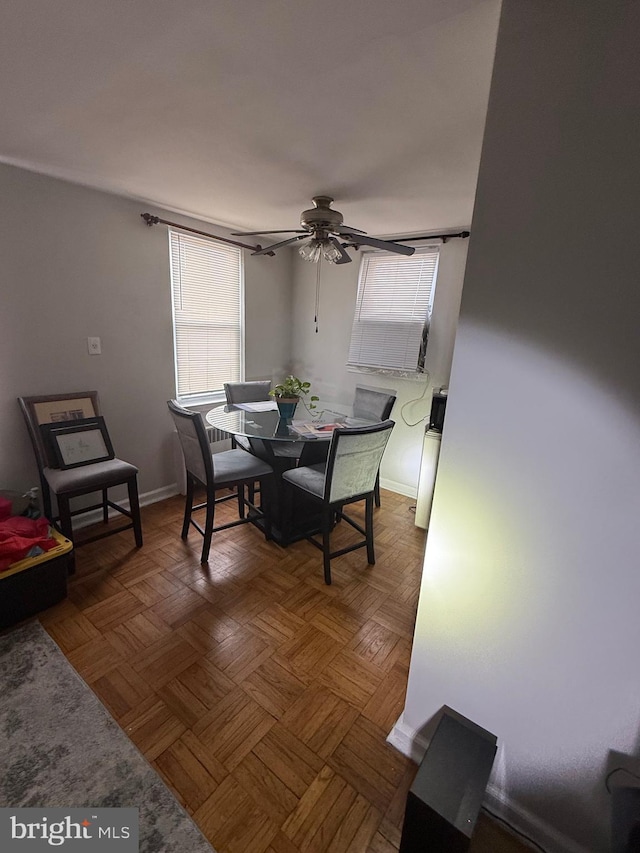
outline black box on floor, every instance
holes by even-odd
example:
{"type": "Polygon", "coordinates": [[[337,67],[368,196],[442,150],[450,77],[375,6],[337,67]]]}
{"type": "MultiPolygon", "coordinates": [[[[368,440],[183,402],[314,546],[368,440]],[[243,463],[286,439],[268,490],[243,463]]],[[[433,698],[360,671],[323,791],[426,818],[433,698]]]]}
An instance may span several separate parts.
{"type": "Polygon", "coordinates": [[[468,850],[471,836],[479,813],[497,748],[497,737],[455,712],[445,711],[430,742],[408,795],[399,853],[464,853],[468,850]]]}
{"type": "Polygon", "coordinates": [[[46,553],[19,561],[0,574],[0,629],[11,626],[52,606],[66,597],[67,589],[68,559],[73,547],[70,541],[53,529],[51,536],[56,539],[57,545],[46,553]]]}
{"type": "Polygon", "coordinates": [[[640,786],[614,786],[611,790],[612,814],[612,853],[640,853],[640,786]]]}

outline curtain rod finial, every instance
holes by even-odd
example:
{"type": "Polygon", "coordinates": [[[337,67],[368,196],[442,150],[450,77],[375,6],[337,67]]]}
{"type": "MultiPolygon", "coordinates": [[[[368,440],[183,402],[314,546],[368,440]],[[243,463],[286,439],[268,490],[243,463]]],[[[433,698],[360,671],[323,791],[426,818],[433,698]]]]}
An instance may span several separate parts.
{"type": "Polygon", "coordinates": [[[141,216],[149,227],[159,223],[159,217],[152,215],[148,213],[142,213],[141,216]]]}

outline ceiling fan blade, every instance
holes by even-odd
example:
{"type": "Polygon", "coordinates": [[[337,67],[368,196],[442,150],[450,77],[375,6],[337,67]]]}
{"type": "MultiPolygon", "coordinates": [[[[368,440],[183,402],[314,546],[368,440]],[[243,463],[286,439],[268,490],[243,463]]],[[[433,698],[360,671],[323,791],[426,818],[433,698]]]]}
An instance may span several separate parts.
{"type": "Polygon", "coordinates": [[[308,236],[308,232],[304,232],[304,234],[292,237],[279,243],[274,244],[263,248],[258,250],[251,253],[252,256],[266,254],[297,241],[303,239],[308,236]]]}
{"type": "Polygon", "coordinates": [[[344,249],[338,240],[334,237],[329,237],[330,241],[335,248],[340,252],[340,258],[334,262],[337,265],[348,263],[352,262],[352,259],[344,249]]]}
{"type": "Polygon", "coordinates": [[[352,233],[365,234],[368,232],[359,229],[344,225],[342,225],[336,229],[336,233],[352,233]]]}
{"type": "Polygon", "coordinates": [[[343,236],[348,237],[355,245],[365,245],[403,255],[410,256],[415,253],[415,247],[406,246],[389,241],[374,238],[366,236],[344,234],[343,236]]]}
{"type": "Polygon", "coordinates": [[[300,229],[290,229],[288,230],[260,231],[248,232],[232,232],[232,236],[252,236],[273,234],[296,233],[309,233],[308,231],[300,229]]]}

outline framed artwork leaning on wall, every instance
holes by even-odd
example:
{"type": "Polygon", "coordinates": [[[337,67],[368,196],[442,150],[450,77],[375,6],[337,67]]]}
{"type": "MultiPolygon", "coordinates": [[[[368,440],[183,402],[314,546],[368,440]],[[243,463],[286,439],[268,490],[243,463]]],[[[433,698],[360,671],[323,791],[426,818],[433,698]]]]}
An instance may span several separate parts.
{"type": "Polygon", "coordinates": [[[111,441],[103,417],[96,416],[88,418],[41,424],[40,429],[43,436],[43,441],[52,465],[62,470],[112,459],[115,455],[111,441]]]}

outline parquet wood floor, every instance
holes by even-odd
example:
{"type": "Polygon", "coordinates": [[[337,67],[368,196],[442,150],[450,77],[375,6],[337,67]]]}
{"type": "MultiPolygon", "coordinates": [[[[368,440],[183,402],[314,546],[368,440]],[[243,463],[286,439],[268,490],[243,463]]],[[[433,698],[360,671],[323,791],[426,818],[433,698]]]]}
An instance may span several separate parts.
{"type": "MultiPolygon", "coordinates": [[[[76,669],[155,768],[219,853],[366,853],[387,853],[398,849],[406,794],[417,768],[385,742],[403,707],[423,557],[424,533],[414,526],[411,500],[383,490],[382,507],[375,512],[376,567],[367,567],[364,549],[333,560],[333,586],[323,583],[320,552],[304,541],[282,550],[249,524],[215,534],[208,567],[199,565],[201,537],[193,530],[186,544],[180,539],[183,498],[178,496],[143,509],[144,547],[136,551],[129,531],[77,550],[77,574],[70,579],[68,599],[41,615],[42,623],[76,669]]],[[[477,853],[525,849],[492,841],[477,853]]],[[[343,523],[335,530],[336,543],[356,534],[343,523]]],[[[221,505],[220,519],[236,509],[231,502],[221,505]]]]}

